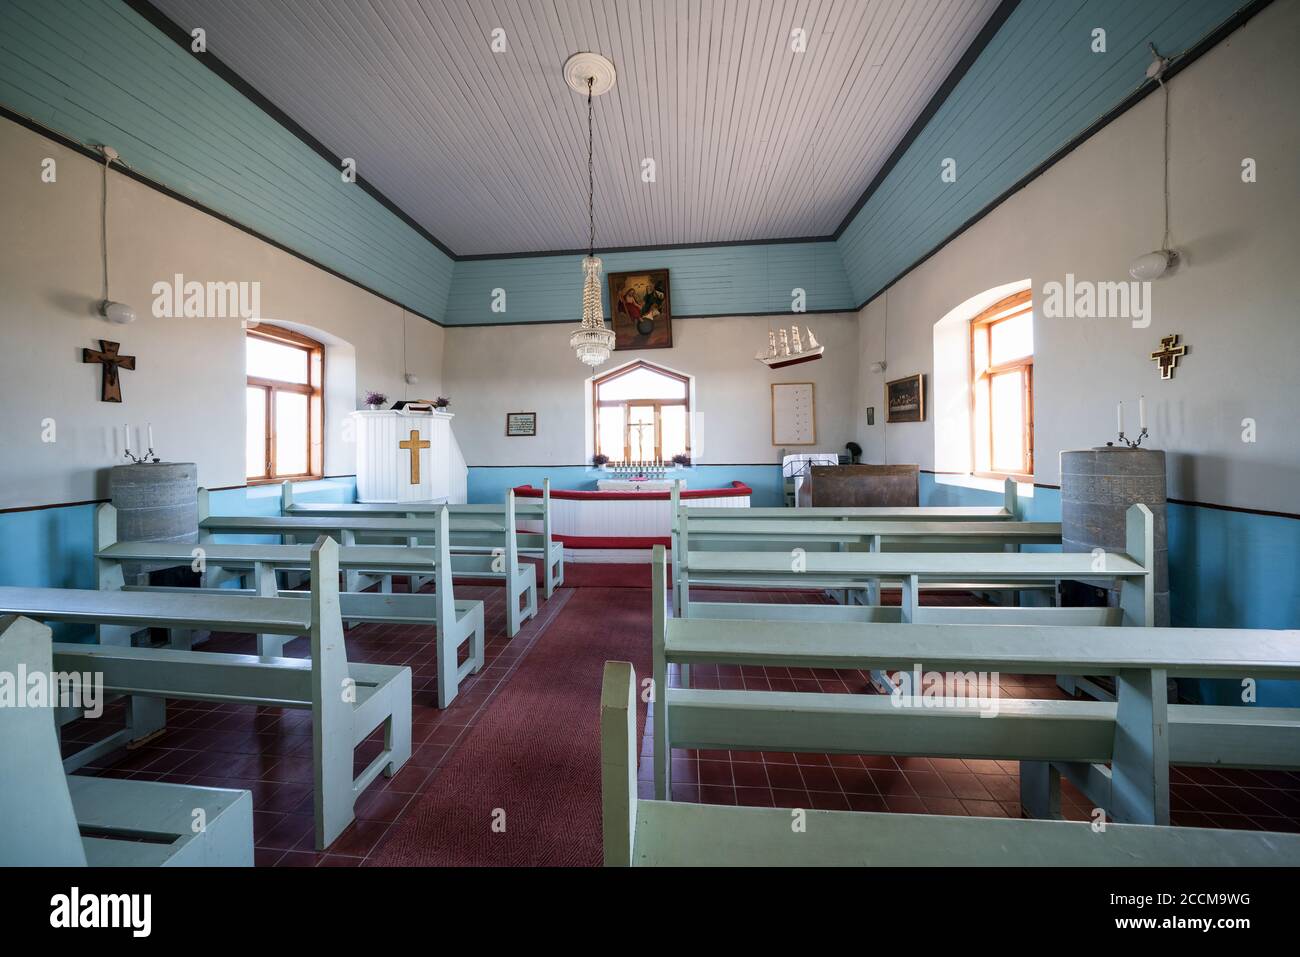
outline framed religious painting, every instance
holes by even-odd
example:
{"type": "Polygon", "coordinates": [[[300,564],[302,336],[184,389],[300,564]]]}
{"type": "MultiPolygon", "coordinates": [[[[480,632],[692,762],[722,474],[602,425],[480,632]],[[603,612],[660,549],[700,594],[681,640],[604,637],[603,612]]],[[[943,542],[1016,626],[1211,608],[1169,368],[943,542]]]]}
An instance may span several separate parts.
{"type": "Polygon", "coordinates": [[[609,299],[616,350],[672,348],[671,303],[668,268],[608,274],[609,299]]]}
{"type": "Polygon", "coordinates": [[[924,397],[924,374],[918,374],[886,382],[886,404],[887,410],[886,423],[920,422],[925,420],[924,397]]]}

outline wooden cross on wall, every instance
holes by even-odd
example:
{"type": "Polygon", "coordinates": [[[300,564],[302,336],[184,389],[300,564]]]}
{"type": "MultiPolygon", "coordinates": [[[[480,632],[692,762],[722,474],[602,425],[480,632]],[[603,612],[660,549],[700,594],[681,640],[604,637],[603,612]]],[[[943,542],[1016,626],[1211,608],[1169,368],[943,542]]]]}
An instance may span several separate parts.
{"type": "Polygon", "coordinates": [[[420,485],[420,450],[430,448],[431,442],[421,439],[418,430],[412,429],[407,440],[398,442],[400,448],[410,451],[410,485],[420,485]]]}
{"type": "Polygon", "coordinates": [[[1161,349],[1151,354],[1150,358],[1158,363],[1162,379],[1172,379],[1178,360],[1187,353],[1187,346],[1178,344],[1179,334],[1171,334],[1160,339],[1161,349]]]}
{"type": "Polygon", "coordinates": [[[120,343],[107,340],[99,340],[101,350],[83,349],[83,363],[97,363],[102,365],[101,401],[122,403],[122,396],[119,369],[135,370],[136,357],[119,355],[120,343]]]}

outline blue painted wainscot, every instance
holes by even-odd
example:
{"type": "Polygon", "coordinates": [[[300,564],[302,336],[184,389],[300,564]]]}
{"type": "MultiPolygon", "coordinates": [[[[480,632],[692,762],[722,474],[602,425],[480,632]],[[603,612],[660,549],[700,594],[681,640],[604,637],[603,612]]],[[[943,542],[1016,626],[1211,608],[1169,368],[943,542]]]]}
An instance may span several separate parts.
{"type": "MultiPolygon", "coordinates": [[[[0,513],[0,585],[44,587],[95,588],[93,558],[93,518],[96,505],[92,503],[23,511],[0,513]]],[[[211,500],[214,513],[239,515],[260,514],[279,514],[280,500],[279,484],[213,491],[211,500]]],[[[330,503],[354,501],[355,497],[355,478],[345,477],[295,484],[295,496],[298,500],[330,503]]],[[[89,626],[66,625],[52,624],[56,641],[86,640],[91,633],[89,626]]]]}

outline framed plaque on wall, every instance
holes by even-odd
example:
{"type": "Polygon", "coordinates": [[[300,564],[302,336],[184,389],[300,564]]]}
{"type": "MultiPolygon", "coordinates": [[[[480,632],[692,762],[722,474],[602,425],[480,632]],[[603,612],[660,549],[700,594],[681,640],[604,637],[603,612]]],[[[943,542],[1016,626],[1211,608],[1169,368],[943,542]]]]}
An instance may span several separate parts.
{"type": "Polygon", "coordinates": [[[505,433],[506,437],[537,436],[537,414],[533,412],[512,412],[506,414],[506,428],[505,433]]]}

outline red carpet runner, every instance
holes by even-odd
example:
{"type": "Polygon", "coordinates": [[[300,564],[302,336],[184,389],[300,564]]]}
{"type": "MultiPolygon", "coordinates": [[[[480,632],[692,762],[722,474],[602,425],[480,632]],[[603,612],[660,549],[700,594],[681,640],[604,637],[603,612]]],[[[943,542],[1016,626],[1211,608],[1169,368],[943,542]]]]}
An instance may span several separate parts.
{"type": "MultiPolygon", "coordinates": [[[[605,660],[631,660],[640,679],[650,673],[650,592],[579,588],[568,592],[569,600],[420,799],[409,808],[367,863],[372,866],[596,866],[602,862],[600,779],[599,699],[605,660]]],[[[644,729],[645,705],[638,707],[638,729],[644,729]]]]}

